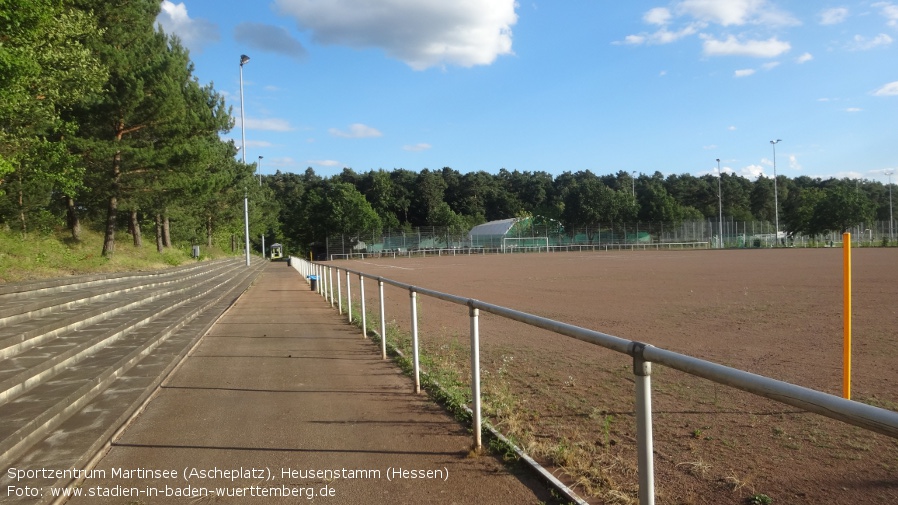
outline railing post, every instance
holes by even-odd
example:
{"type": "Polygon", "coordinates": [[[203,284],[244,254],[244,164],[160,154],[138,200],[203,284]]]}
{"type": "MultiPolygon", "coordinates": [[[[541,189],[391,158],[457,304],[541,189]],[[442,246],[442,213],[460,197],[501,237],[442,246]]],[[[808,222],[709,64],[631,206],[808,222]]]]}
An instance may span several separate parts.
{"type": "Polygon", "coordinates": [[[367,338],[366,313],[366,305],[364,285],[364,276],[361,274],[359,274],[360,291],[361,303],[361,314],[362,332],[363,338],[367,338]]]}
{"type": "Polygon", "coordinates": [[[382,359],[387,360],[386,345],[386,332],[385,311],[384,284],[382,278],[378,277],[379,292],[380,328],[382,359]]]}
{"type": "Polygon", "coordinates": [[[481,414],[480,381],[479,346],[479,309],[473,307],[473,301],[469,301],[470,328],[471,346],[471,383],[473,407],[472,410],[473,417],[472,422],[472,429],[474,433],[474,449],[479,451],[482,447],[481,438],[481,425],[482,427],[481,414]]]}
{"type": "Polygon", "coordinates": [[[342,315],[342,296],[341,281],[339,268],[336,269],[337,285],[337,294],[338,314],[342,315]]]}
{"type": "Polygon", "coordinates": [[[323,265],[319,268],[321,268],[321,274],[318,281],[320,292],[327,303],[328,298],[327,283],[327,278],[329,267],[323,265]]]}
{"type": "Polygon", "coordinates": [[[334,308],[333,284],[333,268],[329,266],[327,267],[328,285],[328,295],[331,307],[334,308]]]}
{"type": "Polygon", "coordinates": [[[643,358],[643,351],[648,345],[634,341],[631,345],[633,360],[633,369],[635,380],[636,414],[638,465],[638,478],[639,484],[638,495],[640,505],[655,505],[654,482],[652,418],[651,393],[651,363],[643,358]]]}
{"type": "Polygon", "coordinates": [[[351,325],[352,321],[351,295],[350,272],[347,269],[346,274],[347,296],[347,305],[348,321],[351,325]]]}
{"type": "Polygon", "coordinates": [[[413,351],[414,388],[415,393],[417,394],[421,392],[420,383],[419,350],[417,314],[417,309],[416,305],[417,297],[413,286],[409,288],[410,294],[411,316],[411,327],[413,351]]]}

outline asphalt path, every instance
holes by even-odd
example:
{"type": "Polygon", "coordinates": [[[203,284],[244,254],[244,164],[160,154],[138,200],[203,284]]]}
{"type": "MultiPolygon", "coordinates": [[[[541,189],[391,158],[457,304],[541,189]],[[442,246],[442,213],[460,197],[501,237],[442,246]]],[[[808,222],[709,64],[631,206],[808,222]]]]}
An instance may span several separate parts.
{"type": "Polygon", "coordinates": [[[527,472],[510,470],[492,456],[471,454],[471,432],[423,394],[413,394],[411,381],[392,362],[380,360],[379,349],[312,290],[297,271],[283,263],[270,263],[254,284],[210,329],[76,489],[83,496],[67,501],[74,504],[257,503],[523,504],[550,501],[548,490],[527,472]]]}

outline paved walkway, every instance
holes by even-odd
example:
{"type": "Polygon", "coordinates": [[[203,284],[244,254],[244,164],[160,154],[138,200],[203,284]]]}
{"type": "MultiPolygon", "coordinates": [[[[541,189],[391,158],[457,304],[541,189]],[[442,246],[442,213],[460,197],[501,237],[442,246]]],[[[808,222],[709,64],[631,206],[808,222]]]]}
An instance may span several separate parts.
{"type": "Polygon", "coordinates": [[[491,456],[469,456],[471,438],[467,430],[424,396],[412,394],[412,382],[391,363],[380,360],[379,349],[314,293],[295,270],[282,263],[271,263],[256,282],[212,328],[158,392],[141,415],[122,434],[80,488],[85,497],[68,501],[75,504],[168,503],[357,503],[524,504],[550,500],[544,487],[528,475],[512,475],[491,456]]]}

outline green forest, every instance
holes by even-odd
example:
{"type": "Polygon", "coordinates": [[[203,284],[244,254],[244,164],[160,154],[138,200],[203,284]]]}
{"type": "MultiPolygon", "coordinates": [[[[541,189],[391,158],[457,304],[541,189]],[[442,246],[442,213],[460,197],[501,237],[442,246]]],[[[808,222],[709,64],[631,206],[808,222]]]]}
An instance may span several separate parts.
{"type": "Polygon", "coordinates": [[[429,226],[462,230],[487,221],[524,216],[544,216],[570,229],[604,223],[672,223],[723,216],[736,221],[775,221],[789,234],[811,236],[842,231],[862,223],[891,220],[889,187],[877,181],[777,177],[752,180],[736,175],[663,175],[664,166],[650,174],[621,171],[604,175],[572,167],[551,167],[538,171],[521,171],[495,167],[493,172],[467,167],[413,170],[399,168],[358,171],[346,167],[337,175],[323,176],[309,170],[255,177],[256,166],[238,161],[238,146],[222,137],[234,127],[232,107],[212,85],[198,82],[188,52],[176,37],[164,33],[153,24],[161,6],[157,0],[0,0],[0,225],[5,233],[27,238],[64,231],[76,242],[86,228],[103,235],[102,256],[126,253],[134,248],[154,247],[159,251],[192,243],[241,251],[244,233],[244,199],[249,202],[249,226],[253,250],[261,252],[261,240],[283,243],[291,254],[303,254],[332,234],[429,226]],[[132,249],[115,247],[125,241],[132,249]]]}

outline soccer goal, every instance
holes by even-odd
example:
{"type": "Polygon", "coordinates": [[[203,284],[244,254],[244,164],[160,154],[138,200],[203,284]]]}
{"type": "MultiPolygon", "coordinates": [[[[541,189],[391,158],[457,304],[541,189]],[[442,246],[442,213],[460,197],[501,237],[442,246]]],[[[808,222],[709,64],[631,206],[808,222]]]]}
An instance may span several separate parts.
{"type": "Polygon", "coordinates": [[[549,251],[549,237],[504,237],[502,240],[502,253],[519,252],[539,252],[543,250],[549,251]]]}

